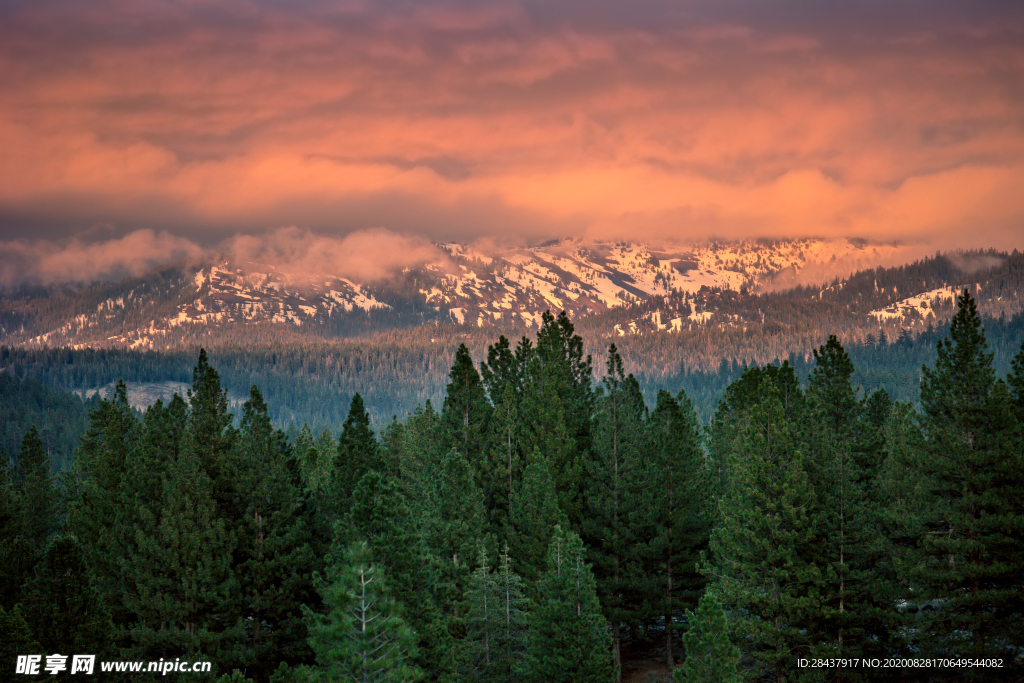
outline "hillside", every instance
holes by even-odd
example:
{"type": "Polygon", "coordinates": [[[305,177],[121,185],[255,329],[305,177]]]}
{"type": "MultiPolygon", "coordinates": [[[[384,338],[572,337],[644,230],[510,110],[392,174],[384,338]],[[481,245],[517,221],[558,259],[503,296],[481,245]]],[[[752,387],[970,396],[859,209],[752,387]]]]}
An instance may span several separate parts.
{"type": "MultiPolygon", "coordinates": [[[[258,341],[291,341],[363,337],[394,329],[445,323],[535,329],[544,310],[567,310],[576,320],[637,307],[668,297],[674,306],[650,318],[651,329],[676,330],[709,321],[707,291],[746,294],[809,269],[837,263],[873,265],[890,260],[900,251],[897,245],[874,245],[852,240],[802,240],[719,243],[688,247],[626,243],[587,243],[569,239],[529,248],[487,250],[454,244],[437,245],[436,259],[417,268],[408,268],[376,282],[358,282],[336,274],[290,272],[272,264],[220,261],[162,269],[114,283],[7,290],[0,295],[0,343],[38,347],[76,347],[169,348],[191,344],[237,343],[242,338],[258,341]]],[[[639,329],[635,320],[615,329],[624,334],[639,329]]]]}

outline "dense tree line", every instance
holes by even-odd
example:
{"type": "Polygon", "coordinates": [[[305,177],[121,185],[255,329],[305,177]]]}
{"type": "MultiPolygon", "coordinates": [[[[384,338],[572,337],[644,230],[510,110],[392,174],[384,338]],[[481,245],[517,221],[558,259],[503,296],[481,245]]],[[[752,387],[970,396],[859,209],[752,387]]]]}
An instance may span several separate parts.
{"type": "MultiPolygon", "coordinates": [[[[372,340],[306,344],[284,344],[220,346],[208,352],[232,400],[240,406],[253,384],[259,386],[268,404],[272,422],[283,428],[308,424],[318,433],[325,428],[337,429],[344,422],[352,396],[359,391],[372,422],[379,428],[396,416],[405,417],[429,399],[436,407],[443,403],[448,372],[460,344],[465,344],[474,358],[485,356],[493,329],[426,328],[379,335],[372,340]]],[[[786,342],[781,355],[752,355],[736,329],[706,329],[688,342],[684,336],[666,332],[632,337],[584,339],[585,351],[599,368],[607,362],[609,341],[615,342],[626,372],[635,375],[646,403],[653,406],[661,389],[686,392],[701,423],[709,422],[728,385],[750,364],[787,359],[801,380],[806,381],[814,362],[809,350],[821,342],[819,328],[808,324],[799,344],[786,342]],[[721,354],[712,367],[692,368],[691,346],[721,354]]],[[[32,378],[50,387],[79,391],[112,386],[118,379],[138,383],[188,382],[198,347],[164,351],[133,351],[118,349],[33,349],[0,347],[0,367],[16,377],[32,378]]],[[[935,362],[937,340],[949,334],[949,322],[889,336],[879,329],[861,338],[839,338],[856,366],[851,382],[868,393],[884,388],[894,400],[918,403],[921,366],[935,362]]],[[[986,318],[985,329],[997,374],[1007,373],[1024,331],[1024,313],[1007,318],[986,318]]]]}
{"type": "Polygon", "coordinates": [[[151,406],[140,419],[128,403],[124,384],[95,407],[71,472],[56,481],[36,429],[25,433],[15,468],[0,470],[0,633],[6,670],[14,653],[74,650],[119,659],[212,658],[227,681],[616,681],[622,674],[625,647],[653,643],[678,680],[842,680],[892,677],[880,668],[801,668],[799,659],[952,657],[1002,663],[1002,668],[903,670],[905,680],[1005,680],[1021,670],[1024,485],[1024,345],[1000,380],[973,299],[964,292],[948,335],[937,339],[934,365],[921,371],[920,411],[880,390],[865,394],[854,387],[855,362],[834,335],[814,351],[805,383],[791,363],[740,368],[704,430],[686,393],[659,392],[651,410],[615,344],[606,349],[600,380],[569,317],[546,314],[535,339],[497,340],[478,366],[466,345],[455,350],[442,402],[426,401],[403,421],[393,420],[375,433],[361,395],[353,395],[339,435],[303,427],[293,442],[272,426],[268,405],[255,385],[235,420],[218,372],[201,351],[187,394],[151,406]]]}
{"type": "Polygon", "coordinates": [[[66,469],[71,466],[75,449],[89,422],[89,411],[99,403],[99,396],[85,401],[75,394],[57,390],[32,379],[23,380],[14,375],[0,372],[0,459],[6,455],[15,460],[21,448],[22,439],[32,425],[36,427],[49,457],[49,461],[55,472],[66,469]]]}

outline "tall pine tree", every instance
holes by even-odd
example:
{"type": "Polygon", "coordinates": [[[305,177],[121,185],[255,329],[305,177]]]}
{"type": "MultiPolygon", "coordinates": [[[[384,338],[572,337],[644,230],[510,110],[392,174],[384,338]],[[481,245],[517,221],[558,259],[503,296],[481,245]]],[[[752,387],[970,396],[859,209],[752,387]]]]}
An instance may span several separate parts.
{"type": "Polygon", "coordinates": [[[583,544],[576,533],[557,527],[549,549],[547,569],[541,577],[536,605],[531,613],[525,679],[531,683],[609,683],[616,679],[618,672],[614,670],[610,650],[611,645],[590,566],[586,564],[583,544]]]}
{"type": "MultiPolygon", "coordinates": [[[[974,658],[1009,657],[1020,642],[1020,577],[1024,570],[1024,539],[1021,532],[1020,502],[1024,496],[1020,448],[1014,441],[1014,422],[1011,398],[1004,383],[996,382],[982,324],[969,289],[959,295],[948,338],[938,341],[935,368],[922,368],[921,400],[924,416],[926,457],[920,461],[930,485],[931,504],[924,533],[918,539],[915,576],[926,598],[941,601],[924,631],[926,650],[974,658]]],[[[986,672],[974,672],[971,676],[983,678],[986,672]]]]}

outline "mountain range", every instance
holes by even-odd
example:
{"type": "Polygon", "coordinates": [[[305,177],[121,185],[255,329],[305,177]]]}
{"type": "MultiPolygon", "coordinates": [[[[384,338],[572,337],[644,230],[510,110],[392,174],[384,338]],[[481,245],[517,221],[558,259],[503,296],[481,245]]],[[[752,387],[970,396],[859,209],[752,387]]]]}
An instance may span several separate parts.
{"type": "MultiPolygon", "coordinates": [[[[158,349],[194,343],[212,345],[247,334],[256,339],[330,339],[362,337],[387,330],[441,323],[522,329],[537,328],[544,310],[563,311],[603,333],[619,336],[711,326],[727,327],[765,325],[776,322],[771,302],[786,297],[811,309],[844,310],[859,327],[912,327],[951,310],[955,291],[966,283],[978,287],[988,272],[1005,266],[1011,254],[959,254],[959,262],[974,259],[968,267],[953,267],[939,276],[878,288],[869,297],[848,287],[854,268],[863,273],[898,261],[904,250],[900,245],[851,240],[796,239],[723,242],[684,246],[566,239],[530,247],[489,249],[453,243],[438,244],[435,259],[375,281],[358,282],[340,273],[307,273],[272,264],[213,258],[206,262],[171,266],[117,282],[7,289],[0,293],[0,343],[11,346],[158,349]],[[799,287],[772,294],[772,290],[815,277],[830,282],[817,288],[799,287]]],[[[994,307],[1012,312],[1020,307],[1015,290],[994,307]]]]}

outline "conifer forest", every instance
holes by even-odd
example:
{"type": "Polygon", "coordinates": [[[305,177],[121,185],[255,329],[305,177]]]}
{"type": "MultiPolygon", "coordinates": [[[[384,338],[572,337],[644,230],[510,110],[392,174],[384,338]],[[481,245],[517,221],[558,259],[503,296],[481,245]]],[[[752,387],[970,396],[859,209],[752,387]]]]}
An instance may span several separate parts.
{"type": "MultiPolygon", "coordinates": [[[[811,360],[739,367],[658,389],[629,374],[614,343],[594,362],[568,316],[546,313],[535,337],[493,339],[480,360],[463,344],[455,352],[442,401],[424,401],[404,418],[372,423],[361,391],[347,400],[341,432],[307,425],[288,434],[275,426],[265,387],[253,385],[246,400],[230,403],[218,369],[204,350],[191,360],[190,389],[140,412],[129,403],[123,382],[107,397],[82,400],[0,373],[4,396],[24,391],[26,409],[3,417],[9,464],[0,471],[0,680],[77,679],[70,671],[32,676],[12,673],[17,655],[94,653],[100,661],[213,661],[210,674],[174,674],[181,680],[269,683],[316,681],[490,683],[615,683],[630,675],[630,652],[653,653],[661,668],[643,681],[1010,681],[1024,677],[1024,345],[1018,337],[1006,372],[997,365],[974,301],[965,289],[947,331],[927,337],[931,351],[915,385],[896,395],[857,383],[856,356],[825,329],[811,360]],[[722,399],[699,412],[686,387],[728,375],[722,399]]],[[[159,673],[110,673],[100,680],[158,680],[159,673]]]]}

